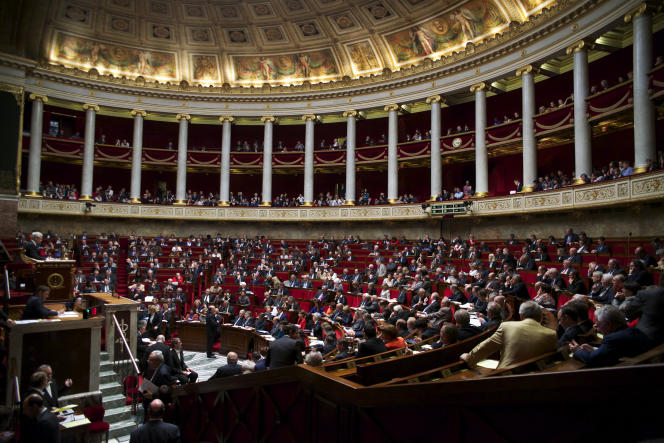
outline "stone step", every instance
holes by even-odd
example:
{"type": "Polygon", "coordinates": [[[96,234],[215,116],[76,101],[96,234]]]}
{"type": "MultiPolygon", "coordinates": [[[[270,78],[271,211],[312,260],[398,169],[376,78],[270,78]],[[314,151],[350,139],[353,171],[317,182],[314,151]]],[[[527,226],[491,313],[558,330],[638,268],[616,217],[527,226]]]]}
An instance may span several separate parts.
{"type": "Polygon", "coordinates": [[[119,376],[113,370],[109,370],[105,368],[100,368],[99,379],[100,384],[114,382],[119,382],[119,376]]]}
{"type": "Polygon", "coordinates": [[[100,365],[100,372],[114,372],[114,366],[113,362],[107,361],[105,362],[101,362],[100,365]]]}
{"type": "Polygon", "coordinates": [[[99,385],[99,389],[102,393],[102,398],[113,395],[122,394],[122,387],[119,383],[115,382],[110,382],[108,383],[102,383],[99,385]]]}
{"type": "Polygon", "coordinates": [[[106,409],[104,420],[109,423],[117,423],[126,420],[131,420],[133,417],[131,413],[131,406],[121,406],[116,408],[106,409]]]}
{"type": "Polygon", "coordinates": [[[126,397],[122,394],[113,394],[115,395],[103,396],[102,404],[106,410],[111,409],[119,407],[126,406],[126,397]]]}
{"type": "Polygon", "coordinates": [[[101,352],[100,355],[100,362],[105,362],[109,361],[109,354],[106,352],[101,352]]]}
{"type": "Polygon", "coordinates": [[[121,421],[110,424],[109,434],[109,438],[115,438],[119,441],[127,441],[130,434],[137,426],[135,421],[133,417],[130,419],[121,421]],[[126,436],[126,439],[122,438],[126,436]]]}

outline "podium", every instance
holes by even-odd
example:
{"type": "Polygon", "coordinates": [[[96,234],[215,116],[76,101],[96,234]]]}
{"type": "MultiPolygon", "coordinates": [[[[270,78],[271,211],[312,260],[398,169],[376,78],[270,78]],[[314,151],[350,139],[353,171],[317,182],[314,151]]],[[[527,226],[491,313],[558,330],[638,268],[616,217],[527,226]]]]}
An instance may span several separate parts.
{"type": "Polygon", "coordinates": [[[73,272],[74,260],[54,260],[52,261],[40,261],[34,263],[34,276],[35,286],[43,285],[50,288],[49,301],[65,301],[71,298],[73,287],[73,272]]]}
{"type": "Polygon", "coordinates": [[[5,404],[12,405],[12,397],[15,391],[13,376],[19,376],[22,393],[31,375],[40,364],[48,364],[52,366],[56,379],[61,383],[66,378],[72,378],[74,382],[71,394],[99,391],[99,378],[101,334],[103,317],[84,320],[80,319],[56,321],[45,320],[26,323],[18,323],[8,331],[8,372],[5,404]]]}

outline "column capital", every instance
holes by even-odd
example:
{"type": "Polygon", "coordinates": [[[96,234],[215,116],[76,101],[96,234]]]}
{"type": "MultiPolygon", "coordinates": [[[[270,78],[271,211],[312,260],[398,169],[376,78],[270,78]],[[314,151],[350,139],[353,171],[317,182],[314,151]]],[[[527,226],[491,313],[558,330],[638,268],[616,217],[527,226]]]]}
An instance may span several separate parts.
{"type": "Polygon", "coordinates": [[[568,55],[582,51],[585,51],[589,49],[591,45],[587,42],[584,40],[580,40],[576,42],[567,47],[566,52],[567,56],[568,55]]]}
{"type": "Polygon", "coordinates": [[[142,117],[146,117],[147,113],[145,110],[137,109],[135,109],[130,111],[130,114],[135,117],[139,116],[142,117]]]}
{"type": "Polygon", "coordinates": [[[233,116],[225,115],[219,117],[219,121],[223,123],[227,122],[231,122],[231,124],[234,120],[233,116]]]}
{"type": "Polygon", "coordinates": [[[315,121],[317,120],[317,116],[313,114],[305,114],[301,116],[301,119],[304,121],[315,121]]]}
{"type": "Polygon", "coordinates": [[[652,11],[647,2],[643,2],[625,15],[624,18],[625,23],[628,23],[644,14],[648,14],[652,11]]]}
{"type": "Polygon", "coordinates": [[[358,113],[356,110],[347,110],[343,112],[343,117],[357,117],[358,113]]]}
{"type": "Polygon", "coordinates": [[[389,112],[390,111],[398,111],[399,109],[399,105],[397,104],[389,104],[391,105],[386,105],[384,108],[384,110],[389,112]]]}
{"type": "Polygon", "coordinates": [[[33,101],[42,101],[43,103],[47,103],[48,101],[48,99],[46,95],[32,93],[32,94],[29,95],[29,99],[33,101]]]}
{"type": "Polygon", "coordinates": [[[95,112],[99,112],[99,107],[97,104],[87,103],[82,106],[85,111],[86,109],[86,111],[90,109],[94,110],[95,112]]]}
{"type": "Polygon", "coordinates": [[[264,116],[260,118],[263,123],[270,122],[274,123],[276,120],[277,119],[273,116],[264,116]]]}
{"type": "Polygon", "coordinates": [[[439,95],[433,95],[426,98],[426,102],[427,104],[436,103],[441,103],[441,104],[445,103],[445,99],[443,98],[439,95]]]}
{"type": "Polygon", "coordinates": [[[533,66],[531,65],[527,65],[517,69],[516,74],[517,77],[520,77],[525,74],[529,74],[533,72],[533,66]]]}
{"type": "Polygon", "coordinates": [[[483,91],[487,89],[486,83],[482,82],[480,82],[470,87],[470,92],[483,91]]]}
{"type": "Polygon", "coordinates": [[[190,115],[185,113],[181,113],[176,115],[176,119],[179,120],[185,119],[185,120],[189,121],[191,120],[191,116],[190,115]]]}

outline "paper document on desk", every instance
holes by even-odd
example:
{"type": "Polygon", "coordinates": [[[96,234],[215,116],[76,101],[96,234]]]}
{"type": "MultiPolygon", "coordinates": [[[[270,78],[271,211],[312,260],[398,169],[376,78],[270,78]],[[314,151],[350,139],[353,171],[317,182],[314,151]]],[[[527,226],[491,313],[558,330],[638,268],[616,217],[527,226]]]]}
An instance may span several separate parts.
{"type": "Polygon", "coordinates": [[[67,422],[61,423],[61,426],[65,428],[72,428],[77,427],[83,425],[90,424],[90,421],[86,418],[84,418],[80,420],[75,420],[67,422]]]}
{"type": "Polygon", "coordinates": [[[471,317],[470,322],[470,323],[472,326],[481,327],[482,324],[478,317],[471,317]]]}
{"type": "Polygon", "coordinates": [[[35,323],[39,322],[40,320],[33,319],[31,320],[17,320],[16,319],[15,324],[19,325],[35,323]]]}
{"type": "Polygon", "coordinates": [[[55,408],[54,412],[59,413],[59,412],[63,412],[69,409],[72,410],[72,414],[74,409],[79,405],[74,404],[70,404],[56,409],[55,408]]]}
{"type": "Polygon", "coordinates": [[[476,365],[480,367],[488,369],[492,369],[492,370],[497,368],[499,362],[497,360],[487,359],[488,360],[483,360],[477,363],[476,365]]]}
{"type": "Polygon", "coordinates": [[[74,311],[67,311],[58,315],[60,316],[58,317],[65,318],[76,318],[78,317],[78,313],[74,311]]]}
{"type": "Polygon", "coordinates": [[[149,392],[153,394],[154,394],[158,393],[159,389],[160,388],[150,381],[151,380],[144,379],[142,384],[141,385],[140,389],[142,393],[149,392]]]}

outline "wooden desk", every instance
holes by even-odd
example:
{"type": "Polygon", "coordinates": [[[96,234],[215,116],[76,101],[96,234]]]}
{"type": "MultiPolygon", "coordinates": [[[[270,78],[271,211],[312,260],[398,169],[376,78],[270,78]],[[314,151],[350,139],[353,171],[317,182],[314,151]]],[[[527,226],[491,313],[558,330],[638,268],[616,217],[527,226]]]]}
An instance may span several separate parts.
{"type": "Polygon", "coordinates": [[[11,404],[12,395],[14,391],[12,383],[13,375],[19,375],[22,390],[32,374],[39,365],[47,363],[52,366],[56,379],[72,378],[74,383],[70,394],[99,391],[99,372],[102,317],[83,320],[57,321],[44,320],[25,324],[17,324],[8,331],[8,365],[9,375],[6,383],[6,404],[11,404]]]}
{"type": "MultiPolygon", "coordinates": [[[[235,352],[242,358],[246,358],[250,352],[257,352],[261,350],[266,350],[269,346],[269,342],[266,338],[255,332],[255,330],[239,328],[228,325],[222,325],[220,335],[220,353],[235,352]]],[[[178,321],[177,323],[178,333],[183,342],[183,349],[200,352],[205,352],[207,343],[205,327],[205,323],[197,322],[178,321]]]]}
{"type": "Polygon", "coordinates": [[[50,260],[48,261],[39,261],[34,264],[35,278],[35,287],[42,285],[49,287],[50,291],[49,299],[53,301],[65,301],[71,299],[73,286],[73,272],[74,260],[50,260]]]}
{"type": "Polygon", "coordinates": [[[103,331],[105,335],[106,352],[109,354],[109,360],[113,362],[116,358],[123,359],[129,359],[124,349],[124,345],[115,327],[112,316],[115,315],[130,347],[133,356],[136,357],[137,312],[140,303],[126,298],[114,296],[108,293],[90,293],[82,295],[87,299],[89,307],[101,305],[101,314],[105,317],[103,331]]]}

